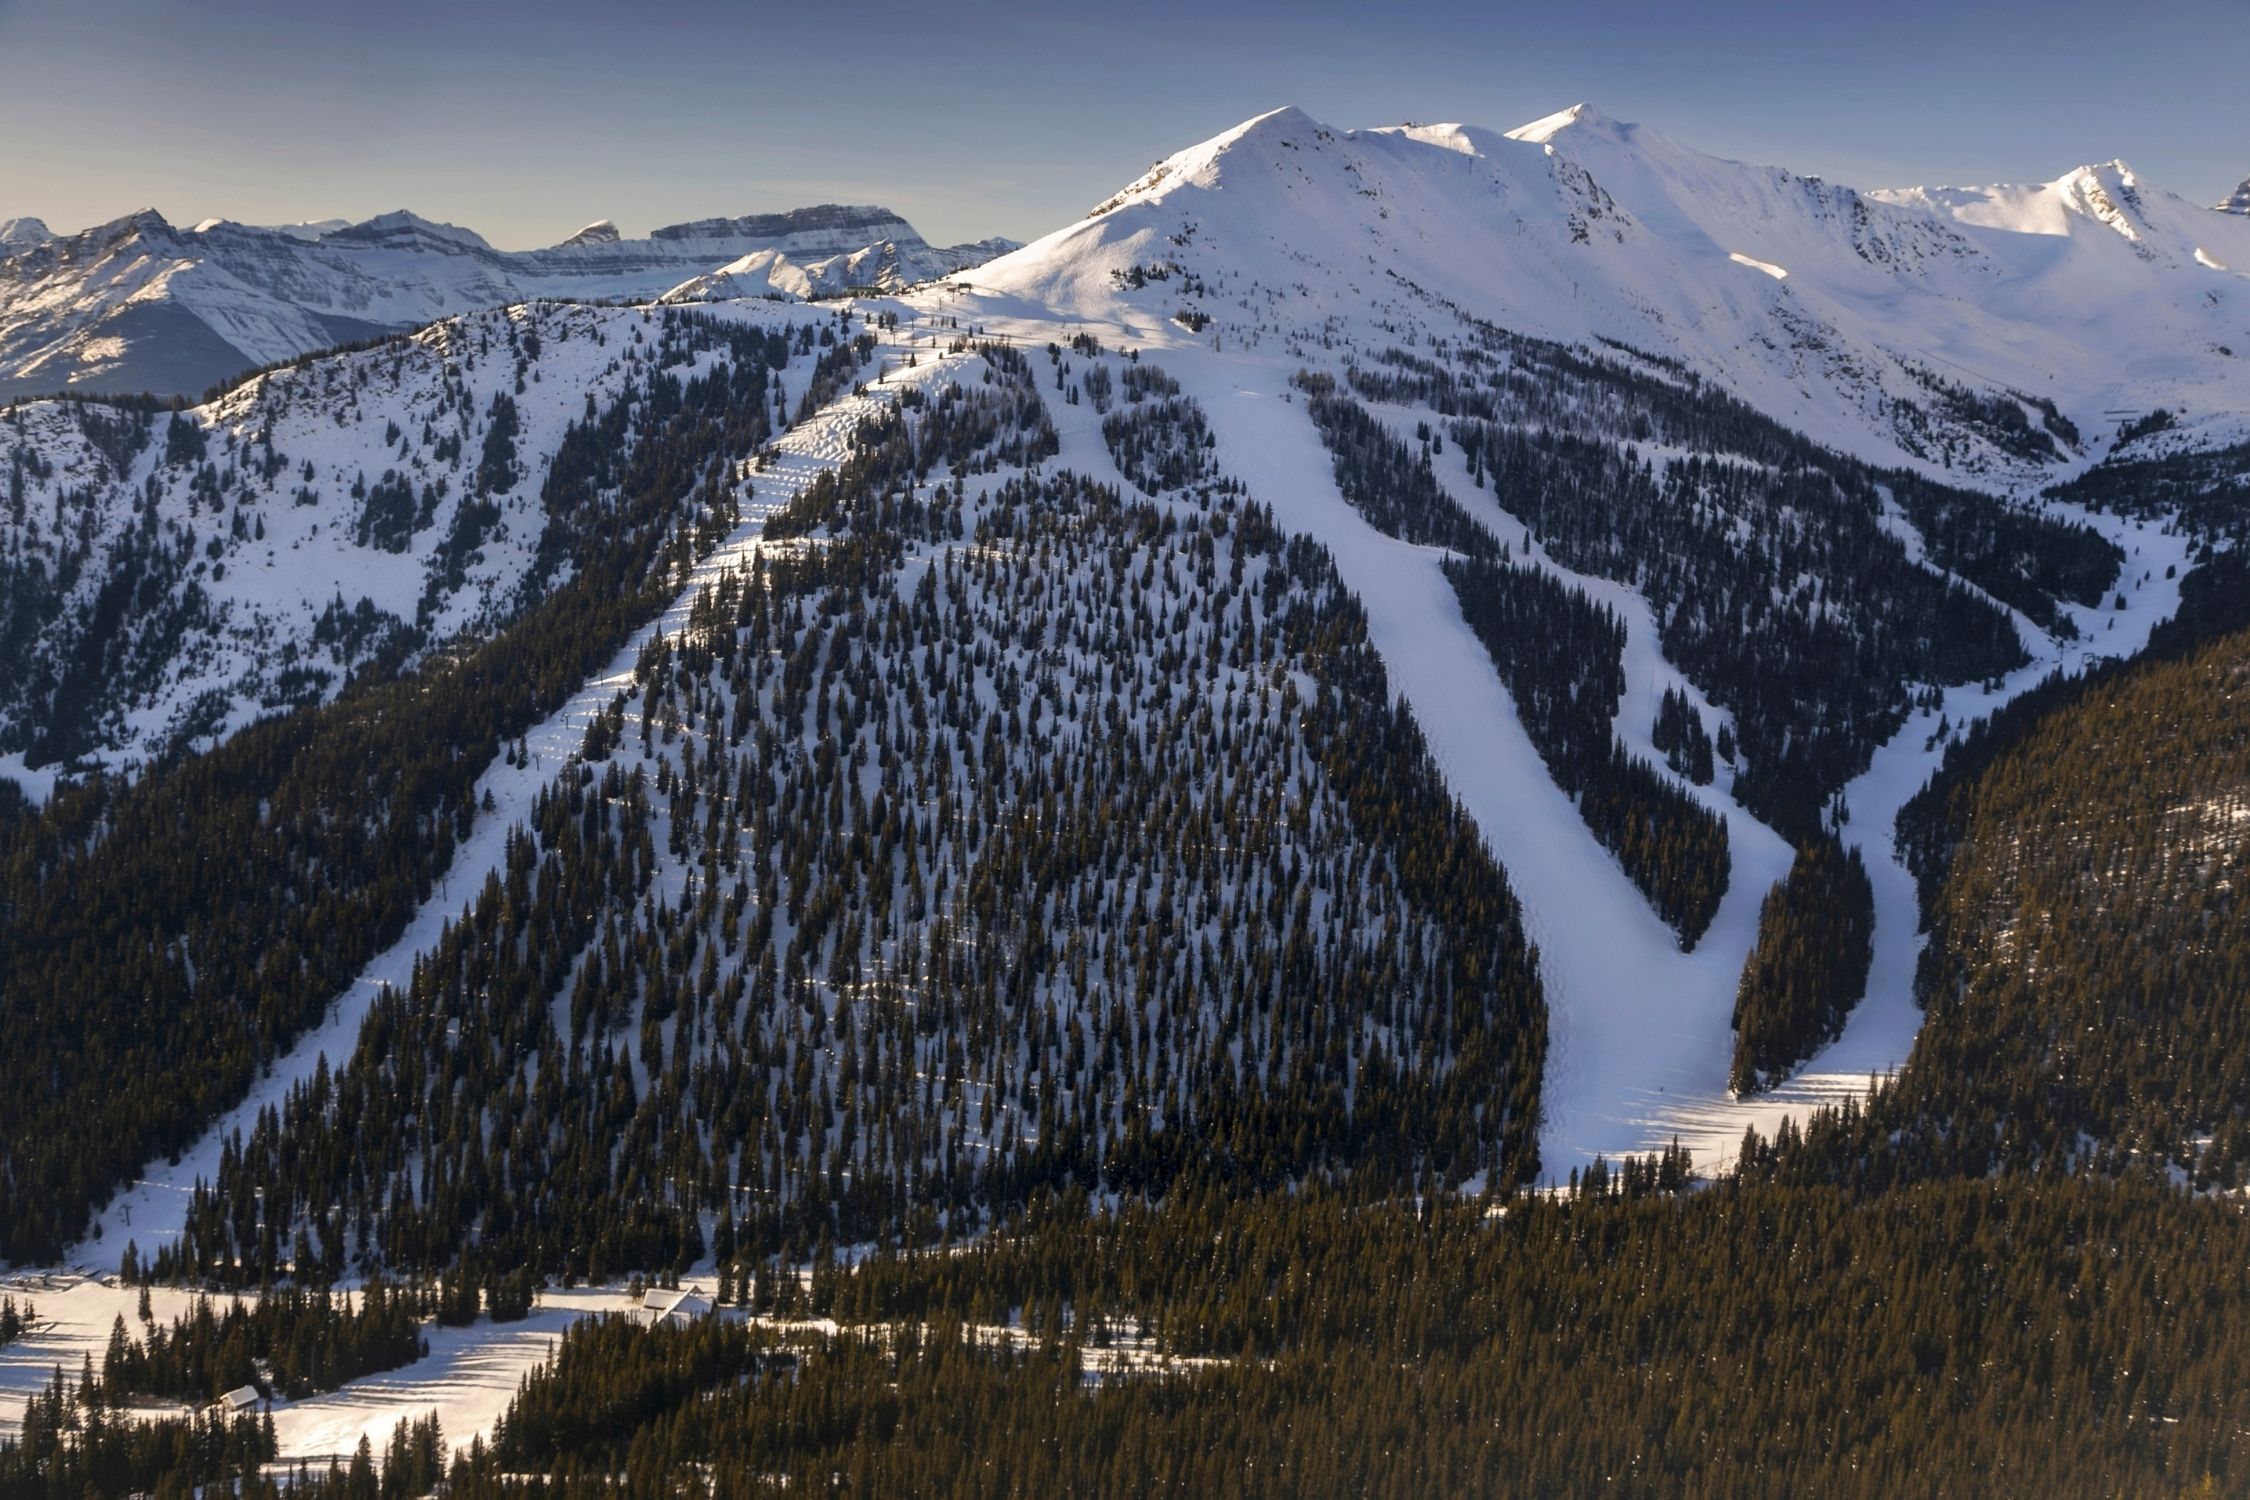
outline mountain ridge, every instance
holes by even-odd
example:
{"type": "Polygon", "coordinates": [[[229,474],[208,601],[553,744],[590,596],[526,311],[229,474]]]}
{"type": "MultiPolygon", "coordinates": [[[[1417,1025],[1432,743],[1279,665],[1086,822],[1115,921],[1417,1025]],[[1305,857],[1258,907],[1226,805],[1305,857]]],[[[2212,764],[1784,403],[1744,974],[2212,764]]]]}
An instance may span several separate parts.
{"type": "MultiPolygon", "coordinates": [[[[886,246],[851,283],[898,289],[981,260],[1012,241],[934,248],[892,210],[828,203],[779,213],[684,222],[627,240],[605,219],[555,245],[528,251],[500,251],[473,230],[396,209],[352,224],[263,227],[210,218],[183,230],[149,207],[68,236],[54,236],[35,220],[8,220],[0,254],[0,399],[59,390],[192,396],[242,371],[381,332],[404,331],[452,314],[535,298],[652,299],[751,254],[769,253],[792,269],[886,246]]],[[[800,298],[844,289],[839,274],[778,275],[757,294],[800,298]]]]}
{"type": "Polygon", "coordinates": [[[1623,344],[1712,378],[1776,418],[1869,459],[2026,485],[2092,460],[2092,450],[2065,435],[2101,432],[2116,407],[2209,413],[2215,439],[2243,431],[2242,373],[2232,352],[2250,338],[2250,301],[2230,267],[2250,266],[2250,223],[2190,205],[2115,165],[2076,170],[2037,190],[1859,190],[1777,167],[1723,160],[1582,103],[1505,132],[1451,123],[1339,131],[1292,106],[1262,114],[1165,158],[1073,223],[955,279],[958,286],[998,293],[994,306],[1058,304],[1077,316],[1144,328],[1178,313],[1184,289],[1225,338],[1316,338],[1326,318],[1351,316],[1373,266],[1434,328],[1468,315],[1540,337],[1623,344]],[[1254,285],[1255,315],[1225,306],[1254,285]]]}

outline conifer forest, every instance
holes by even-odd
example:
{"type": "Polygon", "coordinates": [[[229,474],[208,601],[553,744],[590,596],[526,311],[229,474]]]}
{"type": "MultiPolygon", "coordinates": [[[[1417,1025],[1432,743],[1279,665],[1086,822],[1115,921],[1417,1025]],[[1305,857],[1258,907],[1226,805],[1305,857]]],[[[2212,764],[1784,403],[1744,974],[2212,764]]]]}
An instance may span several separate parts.
{"type": "Polygon", "coordinates": [[[2250,186],[2206,208],[2113,161],[2028,187],[1861,189],[1706,154],[1582,104],[1505,133],[1429,123],[1342,130],[1285,107],[1175,153],[1040,239],[931,244],[893,209],[833,203],[508,249],[434,218],[176,226],[152,208],[84,231],[0,218],[0,1500],[676,1496],[2223,1496],[2250,1492],[2250,386],[2240,371],[2250,186]]]}

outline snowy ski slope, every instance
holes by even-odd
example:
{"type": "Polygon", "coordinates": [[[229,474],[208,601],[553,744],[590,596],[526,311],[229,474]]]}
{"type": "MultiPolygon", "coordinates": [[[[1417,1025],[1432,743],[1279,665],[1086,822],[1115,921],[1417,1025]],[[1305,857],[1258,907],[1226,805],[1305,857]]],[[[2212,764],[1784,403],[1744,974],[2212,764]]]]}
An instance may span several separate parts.
{"type": "MultiPolygon", "coordinates": [[[[1374,643],[1449,781],[1508,873],[1538,947],[1551,1024],[1541,1144],[1546,1173],[1680,1139],[1706,1170],[1725,1166],[1742,1134],[1849,1096],[1905,1062],[1920,1022],[1910,987],[1921,940],[1913,883],[1893,850],[1892,818],[1939,762],[1936,722],[1969,723],[2064,664],[2136,650],[2175,606],[2190,543],[2163,524],[2076,513],[2126,553],[2122,607],[2071,608],[2079,637],[2065,642],[2014,616],[2031,661],[1999,682],[1946,688],[1939,708],[1917,710],[1843,793],[1876,893],[1875,957],[1867,994],[1838,1039],[1772,1092],[1739,1100],[1726,1088],[1732,1002],[1765,891],[1789,868],[1789,846],[1715,785],[1690,792],[1727,821],[1735,872],[1716,920],[1692,953],[1679,945],[1552,781],[1439,568],[1443,553],[1383,536],[1348,504],[1290,379],[1384,347],[1455,337],[1475,321],[1593,347],[1611,339],[1670,362],[1836,450],[2026,498],[2104,457],[2120,414],[2172,408],[2196,441],[2234,440],[2250,429],[2250,312],[2238,267],[2250,267],[2250,218],[2185,205],[2112,162],[2029,188],[1857,192],[1771,168],[1721,162],[1581,106],[1506,134],[1450,125],[1342,133],[1284,109],[1171,157],[1078,223],[945,283],[864,307],[902,315],[885,352],[940,369],[941,319],[1038,347],[1083,332],[1159,361],[1209,416],[1219,465],[1292,530],[1321,541],[1365,606],[1374,643]],[[2045,454],[2023,452],[1945,393],[1950,386],[2012,409],[2056,438],[2045,454]]],[[[639,639],[528,740],[531,762],[486,775],[498,815],[480,818],[440,896],[255,1092],[177,1164],[160,1164],[109,1208],[74,1262],[111,1267],[124,1242],[176,1230],[191,1185],[214,1170],[221,1140],[351,1043],[377,985],[398,984],[501,857],[502,839],[630,674],[639,639]]],[[[337,1395],[285,1428],[289,1452],[318,1452],[389,1423],[430,1403],[461,1399],[466,1428],[485,1422],[556,1326],[613,1294],[588,1292],[504,1330],[471,1329],[421,1365],[337,1395]]],[[[1435,470],[1456,503],[1520,555],[1612,606],[1626,624],[1626,690],[1615,732],[1644,755],[1660,695],[1683,689],[1714,725],[1727,717],[1664,656],[1651,607],[1630,587],[1563,568],[1449,449],[1435,470]]],[[[850,428],[886,396],[878,388],[835,405],[780,440],[744,523],[653,631],[678,629],[695,588],[758,547],[761,516],[841,457],[850,428]]],[[[1067,467],[1122,485],[1091,409],[1048,397],[1067,467]]],[[[1921,555],[1909,522],[1887,521],[1921,555]]]]}

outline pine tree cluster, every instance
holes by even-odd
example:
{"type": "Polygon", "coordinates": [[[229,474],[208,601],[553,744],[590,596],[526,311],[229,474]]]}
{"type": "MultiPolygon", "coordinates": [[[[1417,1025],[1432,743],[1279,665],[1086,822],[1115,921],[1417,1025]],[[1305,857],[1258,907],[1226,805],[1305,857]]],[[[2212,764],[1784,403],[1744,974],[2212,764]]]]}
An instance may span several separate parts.
{"type": "Polygon", "coordinates": [[[1401,1182],[1525,1181],[1532,1173],[1543,1012],[1508,887],[1390,696],[1358,610],[1325,558],[1223,482],[1160,505],[1036,467],[1054,440],[1020,352],[984,345],[859,423],[851,457],[772,519],[767,551],[698,599],[683,633],[659,638],[508,852],[506,866],[400,992],[378,999],[351,1062],[302,1086],[226,1151],[165,1271],[244,1283],[370,1264],[475,1278],[505,1265],[587,1277],[900,1233],[931,1238],[1067,1182],[1138,1194],[1199,1173],[1254,1187],[1358,1168],[1401,1182]]]}
{"type": "Polygon", "coordinates": [[[1324,376],[1299,375],[1310,413],[1333,457],[1340,491],[1378,529],[1407,541],[1445,547],[1454,554],[1443,564],[1468,624],[1484,644],[1528,734],[1559,787],[1572,798],[1596,838],[1614,854],[1685,948],[1692,949],[1712,920],[1731,876],[1726,824],[1616,741],[1612,727],[1622,693],[1624,629],[1612,612],[1535,565],[1512,561],[1487,530],[1448,496],[1434,476],[1428,451],[1418,454],[1324,376]]]}
{"type": "Polygon", "coordinates": [[[1801,844],[1789,872],[1767,895],[1761,907],[1757,938],[1739,981],[1733,1017],[1736,1038],[1728,1085],[1739,1093],[1755,1092],[1784,1076],[1842,1033],[1845,1021],[1864,995],[1873,952],[1874,894],[1858,847],[1844,848],[1832,833],[1801,844]]]}
{"type": "Polygon", "coordinates": [[[657,324],[665,350],[623,399],[617,448],[566,439],[546,483],[550,508],[567,516],[568,576],[493,638],[408,679],[366,682],[337,700],[249,727],[213,751],[125,782],[96,779],[62,789],[44,808],[0,826],[0,986],[12,1008],[0,1045],[8,1072],[55,1083],[0,1095],[0,1133],[13,1144],[0,1175],[0,1256],[47,1260],[84,1226],[89,1209],[145,1160],[185,1146],[406,925],[477,815],[470,794],[498,747],[545,717],[662,604],[736,503],[730,468],[771,433],[766,374],[789,349],[760,330],[668,313],[657,324]],[[663,369],[717,350],[715,371],[685,383],[663,369]]]}

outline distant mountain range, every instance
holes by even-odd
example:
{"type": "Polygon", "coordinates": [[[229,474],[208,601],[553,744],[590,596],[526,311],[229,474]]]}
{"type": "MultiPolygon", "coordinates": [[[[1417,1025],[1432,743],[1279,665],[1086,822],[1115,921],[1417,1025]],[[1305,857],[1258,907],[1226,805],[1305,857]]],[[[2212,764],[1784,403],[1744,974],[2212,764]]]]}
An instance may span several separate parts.
{"type": "Polygon", "coordinates": [[[0,399],[63,391],[195,395],[250,368],[449,315],[534,298],[692,298],[709,295],[809,298],[865,286],[894,291],[988,259],[1015,246],[999,239],[952,247],[932,247],[899,215],[876,206],[822,205],[773,214],[702,220],[659,228],[645,239],[627,239],[607,219],[590,225],[556,246],[524,252],[499,251],[473,231],[399,211],[364,220],[254,226],[213,219],[184,230],[148,209],[70,236],[57,236],[36,218],[0,220],[0,399]]]}

